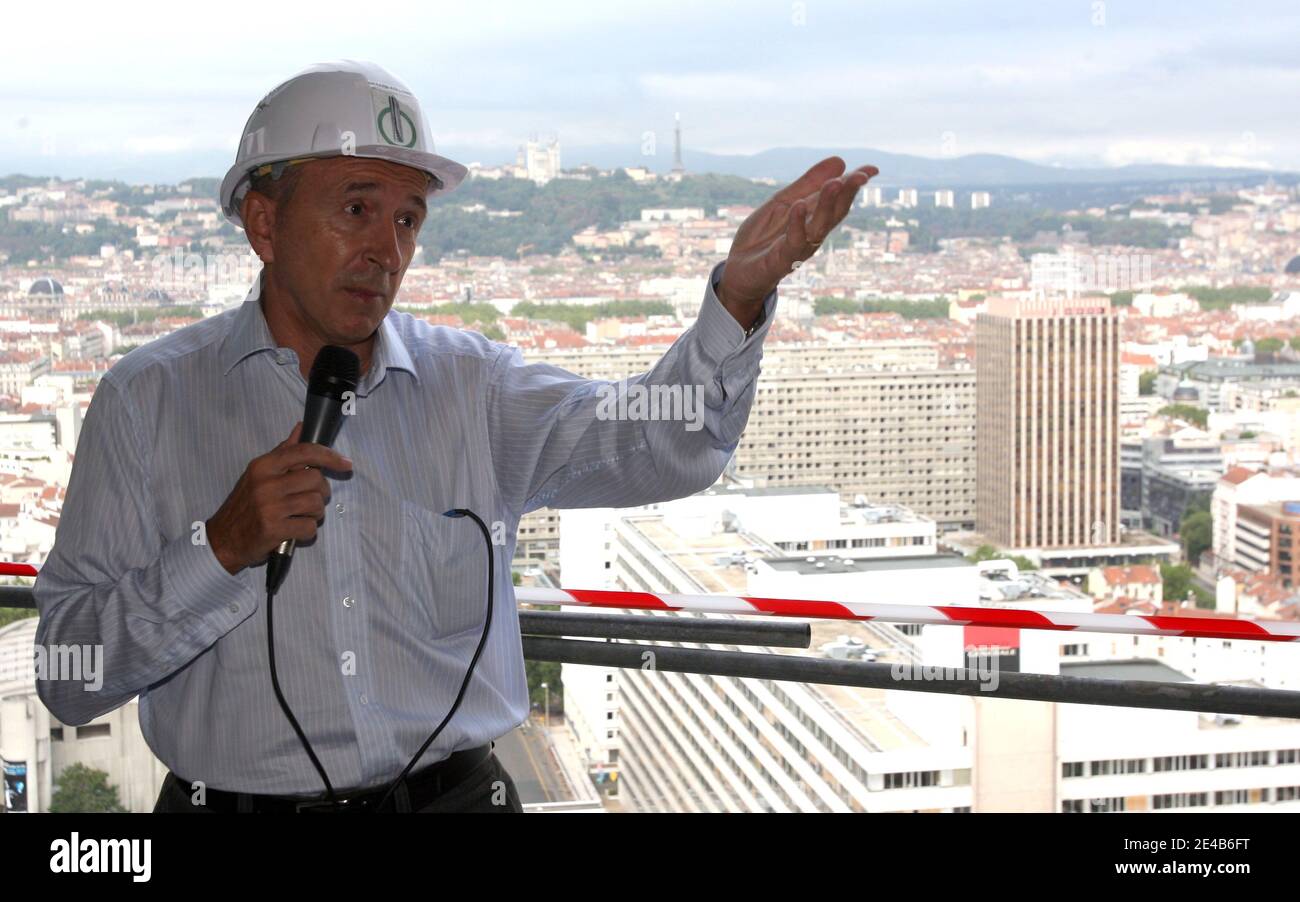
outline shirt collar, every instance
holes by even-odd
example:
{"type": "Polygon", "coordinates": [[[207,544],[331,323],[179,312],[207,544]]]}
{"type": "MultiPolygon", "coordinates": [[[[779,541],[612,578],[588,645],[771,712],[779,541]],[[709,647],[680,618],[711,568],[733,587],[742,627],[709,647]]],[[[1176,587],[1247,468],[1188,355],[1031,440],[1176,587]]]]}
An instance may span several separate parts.
{"type": "MultiPolygon", "coordinates": [[[[236,315],[231,330],[223,340],[220,352],[220,363],[223,375],[227,375],[238,364],[250,355],[262,351],[278,351],[278,347],[269,328],[260,304],[261,285],[264,271],[260,271],[236,315]]],[[[371,365],[358,387],[358,393],[363,396],[369,394],[383,379],[389,369],[400,369],[409,372],[419,384],[420,380],[409,350],[393,322],[390,310],[378,328],[372,354],[371,365]]]]}

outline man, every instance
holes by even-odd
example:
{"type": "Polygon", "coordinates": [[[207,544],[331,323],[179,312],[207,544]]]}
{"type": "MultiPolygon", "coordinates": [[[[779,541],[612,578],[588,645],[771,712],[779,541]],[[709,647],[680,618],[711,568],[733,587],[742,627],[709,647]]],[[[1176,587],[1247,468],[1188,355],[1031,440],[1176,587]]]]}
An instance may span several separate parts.
{"type": "Polygon", "coordinates": [[[309,68],[270,92],[253,113],[221,195],[225,214],[242,227],[264,266],[244,304],[130,353],[106,374],[87,413],[54,549],[37,580],[38,644],[103,645],[104,675],[99,692],[56,680],[38,683],[40,698],[63,723],[82,725],[138,696],[142,732],[170,771],[155,811],[342,810],[319,799],[372,808],[452,707],[485,625],[487,548],[473,522],[441,516],[452,508],[468,508],[509,539],[493,550],[495,599],[489,637],[457,710],[381,810],[522,810],[512,781],[491,751],[492,742],[527,718],[528,697],[510,569],[519,517],[539,507],[631,506],[688,495],[712,484],[730,458],[746,422],[778,284],[842,218],[873,166],[844,174],[840,158],[825,159],[758,209],[741,226],[725,263],[714,267],[698,319],[652,369],[627,384],[703,388],[702,429],[682,421],[613,419],[601,415],[603,382],[584,380],[554,366],[524,364],[515,348],[390,311],[427,212],[426,198],[454,189],[466,169],[433,153],[428,125],[416,100],[398,80],[378,66],[344,61],[309,68]],[[346,346],[362,361],[355,404],[331,449],[298,442],[310,367],[324,345],[346,346]],[[271,690],[264,588],[267,556],[288,537],[298,541],[292,569],[274,601],[275,665],[287,704],[303,727],[303,745],[271,690]]]}

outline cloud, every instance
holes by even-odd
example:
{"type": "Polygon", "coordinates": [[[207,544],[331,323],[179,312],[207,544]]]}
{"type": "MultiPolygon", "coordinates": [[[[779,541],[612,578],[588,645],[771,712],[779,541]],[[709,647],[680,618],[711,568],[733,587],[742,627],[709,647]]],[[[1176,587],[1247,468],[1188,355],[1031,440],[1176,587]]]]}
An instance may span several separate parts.
{"type": "Polygon", "coordinates": [[[162,154],[177,153],[194,149],[194,140],[189,137],[170,134],[153,135],[128,137],[124,143],[124,148],[127,152],[145,154],[162,154]]]}
{"type": "Polygon", "coordinates": [[[1267,158],[1258,155],[1252,145],[1246,142],[1218,146],[1197,142],[1124,141],[1107,144],[1101,156],[1106,165],[1119,166],[1140,163],[1159,163],[1177,165],[1200,165],[1268,169],[1274,168],[1267,158]]]}
{"type": "Polygon", "coordinates": [[[63,146],[100,147],[147,157],[232,150],[253,104],[277,82],[309,62],[346,56],[378,60],[409,83],[427,107],[437,143],[512,147],[534,132],[560,135],[561,144],[635,142],[643,132],[670,130],[673,112],[681,112],[688,148],[747,153],[789,145],[861,146],[938,156],[944,134],[953,134],[961,153],[1005,153],[1046,162],[1085,159],[1108,162],[1222,161],[1300,169],[1300,122],[1291,114],[1300,91],[1300,56],[1293,50],[1300,19],[1285,3],[1260,3],[1245,17],[1228,4],[1193,0],[1107,3],[1105,25],[1092,25],[1092,3],[1055,5],[1018,0],[976,6],[924,0],[808,0],[799,25],[790,2],[668,0],[623,4],[461,0],[431,6],[404,0],[357,28],[355,3],[328,0],[309,17],[296,10],[234,0],[216,12],[161,2],[127,18],[115,6],[18,4],[9,14],[8,71],[23,74],[0,85],[0,172],[9,171],[6,156],[54,131],[63,146]],[[151,47],[147,55],[121,54],[126,45],[151,47]],[[59,64],[50,66],[52,35],[59,64]]]}

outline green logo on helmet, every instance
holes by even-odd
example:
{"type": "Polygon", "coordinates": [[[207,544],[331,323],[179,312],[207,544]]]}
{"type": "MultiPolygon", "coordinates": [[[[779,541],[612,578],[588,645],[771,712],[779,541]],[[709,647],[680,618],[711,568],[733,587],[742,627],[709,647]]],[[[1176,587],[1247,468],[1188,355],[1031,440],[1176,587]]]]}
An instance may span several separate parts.
{"type": "Polygon", "coordinates": [[[415,125],[410,115],[403,111],[394,96],[389,95],[387,105],[380,110],[377,117],[377,127],[380,135],[386,143],[407,148],[415,147],[417,136],[415,125]]]}

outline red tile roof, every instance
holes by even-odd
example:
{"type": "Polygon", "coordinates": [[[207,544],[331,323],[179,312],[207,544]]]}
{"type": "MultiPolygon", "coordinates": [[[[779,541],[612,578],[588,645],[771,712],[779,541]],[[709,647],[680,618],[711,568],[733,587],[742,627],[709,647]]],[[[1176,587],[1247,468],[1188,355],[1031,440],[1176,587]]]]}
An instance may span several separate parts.
{"type": "Polygon", "coordinates": [[[1235,485],[1240,484],[1261,472],[1240,466],[1235,466],[1230,469],[1221,477],[1220,481],[1235,485]]]}
{"type": "Polygon", "coordinates": [[[1127,567],[1117,566],[1103,568],[1102,573],[1103,578],[1108,585],[1127,585],[1135,583],[1144,584],[1157,584],[1162,582],[1161,577],[1155,567],[1148,565],[1132,565],[1127,567]]]}

